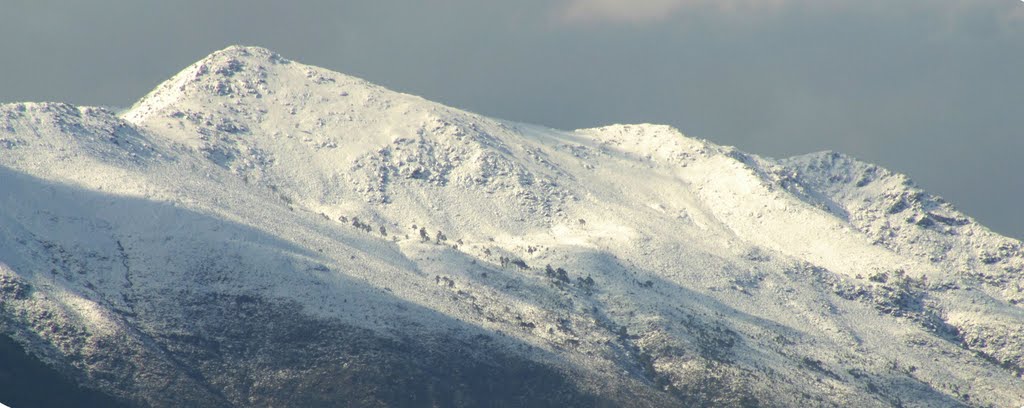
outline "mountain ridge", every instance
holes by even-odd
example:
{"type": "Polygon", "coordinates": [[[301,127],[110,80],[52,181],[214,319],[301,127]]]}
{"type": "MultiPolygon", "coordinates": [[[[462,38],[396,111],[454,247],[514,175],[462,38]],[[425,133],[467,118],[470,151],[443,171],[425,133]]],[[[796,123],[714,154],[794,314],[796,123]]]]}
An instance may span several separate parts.
{"type": "Polygon", "coordinates": [[[189,66],[119,115],[104,109],[53,103],[0,105],[0,209],[0,330],[84,385],[143,407],[184,401],[199,406],[261,405],[307,406],[342,401],[361,406],[474,405],[750,405],[977,406],[1024,401],[1020,377],[1024,363],[1022,251],[1020,242],[999,236],[897,174],[830,151],[775,161],[688,136],[666,125],[613,125],[570,132],[492,119],[377,87],[360,79],[293,62],[263,48],[232,46],[189,66]]]}

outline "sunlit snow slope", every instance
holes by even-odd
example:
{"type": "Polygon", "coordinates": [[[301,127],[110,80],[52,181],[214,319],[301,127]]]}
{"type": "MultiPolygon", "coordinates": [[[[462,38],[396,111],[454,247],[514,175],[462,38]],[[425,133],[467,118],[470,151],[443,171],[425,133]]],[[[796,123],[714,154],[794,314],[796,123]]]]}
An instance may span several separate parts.
{"type": "Polygon", "coordinates": [[[563,131],[487,118],[386,89],[352,77],[285,59],[265,49],[235,46],[212,54],[163,83],[124,113],[51,102],[0,105],[0,329],[34,355],[82,385],[137,406],[907,406],[1019,406],[1024,403],[1024,251],[1020,242],[993,233],[900,175],[831,151],[778,160],[748,154],[657,125],[622,125],[563,131]]]}

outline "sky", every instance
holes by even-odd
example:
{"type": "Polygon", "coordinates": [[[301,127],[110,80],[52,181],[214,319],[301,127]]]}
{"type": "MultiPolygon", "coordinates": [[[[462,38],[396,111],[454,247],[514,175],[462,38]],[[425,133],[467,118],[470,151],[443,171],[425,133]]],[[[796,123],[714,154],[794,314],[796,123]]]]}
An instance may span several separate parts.
{"type": "Polygon", "coordinates": [[[490,116],[569,130],[615,123],[661,123],[675,126],[686,134],[772,158],[833,149],[907,174],[922,187],[941,196],[997,232],[1024,239],[1024,2],[1016,0],[531,0],[504,1],[456,0],[278,1],[177,0],[173,1],[121,0],[0,0],[0,101],[63,101],[76,104],[126,107],[187,65],[231,44],[257,45],[272,49],[287,58],[358,76],[387,87],[490,116]]]}

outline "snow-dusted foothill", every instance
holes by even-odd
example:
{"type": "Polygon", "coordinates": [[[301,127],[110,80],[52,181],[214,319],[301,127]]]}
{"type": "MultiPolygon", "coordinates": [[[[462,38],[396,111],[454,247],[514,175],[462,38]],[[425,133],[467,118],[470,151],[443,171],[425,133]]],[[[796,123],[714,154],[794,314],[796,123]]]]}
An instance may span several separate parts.
{"type": "Polygon", "coordinates": [[[232,46],[189,66],[122,113],[58,103],[0,104],[0,330],[42,361],[82,385],[136,406],[1012,406],[1024,405],[1024,251],[1021,242],[997,235],[900,175],[831,151],[775,161],[684,135],[672,127],[642,124],[564,131],[488,118],[389,90],[352,77],[291,61],[262,48],[232,46]]]}

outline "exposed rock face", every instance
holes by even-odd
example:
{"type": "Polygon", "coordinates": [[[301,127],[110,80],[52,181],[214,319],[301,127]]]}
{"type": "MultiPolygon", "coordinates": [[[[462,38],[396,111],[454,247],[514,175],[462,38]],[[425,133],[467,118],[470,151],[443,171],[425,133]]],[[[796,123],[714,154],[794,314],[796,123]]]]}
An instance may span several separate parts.
{"type": "Polygon", "coordinates": [[[118,116],[108,110],[55,103],[0,105],[0,329],[2,333],[34,358],[99,402],[144,406],[1011,406],[1024,404],[1024,251],[1020,242],[997,235],[898,174],[830,151],[778,161],[751,155],[656,125],[618,125],[568,132],[490,119],[388,90],[348,76],[293,62],[258,47],[230,47],[188,67],[118,116]]]}

